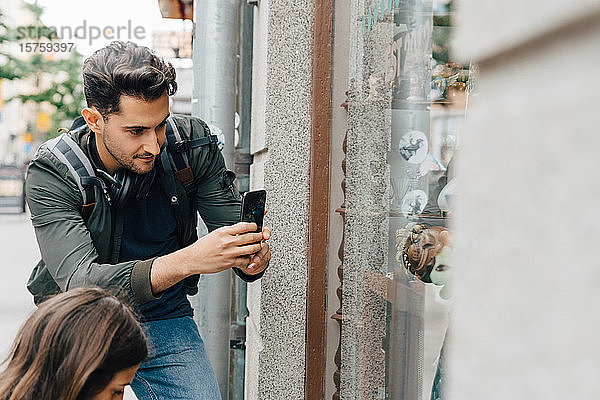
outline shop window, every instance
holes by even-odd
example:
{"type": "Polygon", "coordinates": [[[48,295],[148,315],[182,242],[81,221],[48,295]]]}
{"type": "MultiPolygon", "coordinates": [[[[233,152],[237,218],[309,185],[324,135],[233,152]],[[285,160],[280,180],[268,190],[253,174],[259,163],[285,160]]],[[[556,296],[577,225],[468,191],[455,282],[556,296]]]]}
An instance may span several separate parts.
{"type": "Polygon", "coordinates": [[[418,0],[391,0],[359,1],[352,1],[354,28],[351,37],[346,174],[346,230],[344,258],[341,390],[351,398],[413,400],[444,399],[444,348],[451,304],[452,248],[452,217],[457,198],[454,164],[459,152],[460,130],[468,112],[468,102],[472,93],[473,67],[456,63],[452,56],[452,25],[455,17],[453,0],[424,1],[418,0]]]}

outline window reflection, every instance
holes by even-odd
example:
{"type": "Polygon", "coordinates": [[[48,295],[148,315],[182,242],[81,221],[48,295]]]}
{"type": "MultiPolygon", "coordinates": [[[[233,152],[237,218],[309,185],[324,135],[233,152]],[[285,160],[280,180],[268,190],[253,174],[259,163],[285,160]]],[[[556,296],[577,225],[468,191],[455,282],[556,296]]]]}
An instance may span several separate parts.
{"type": "Polygon", "coordinates": [[[346,224],[348,228],[344,260],[344,320],[345,354],[357,356],[353,360],[342,360],[342,380],[349,395],[369,399],[444,399],[444,352],[452,293],[452,217],[457,198],[457,182],[453,168],[459,153],[460,129],[465,118],[473,74],[471,67],[458,64],[452,60],[451,42],[454,7],[452,0],[427,1],[423,0],[356,1],[352,4],[363,11],[361,35],[353,34],[348,102],[348,180],[346,224]],[[353,227],[367,227],[369,234],[352,231],[353,227]]]}

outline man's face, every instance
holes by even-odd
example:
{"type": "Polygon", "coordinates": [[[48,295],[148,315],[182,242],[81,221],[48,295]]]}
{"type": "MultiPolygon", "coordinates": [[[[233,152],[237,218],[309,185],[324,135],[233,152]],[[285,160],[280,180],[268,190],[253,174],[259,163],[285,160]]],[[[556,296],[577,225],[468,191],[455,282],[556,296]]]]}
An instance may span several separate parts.
{"type": "Polygon", "coordinates": [[[169,99],[166,93],[158,99],[148,102],[138,98],[122,95],[120,99],[119,112],[108,115],[107,119],[100,122],[100,128],[96,133],[98,151],[104,165],[111,174],[121,168],[126,168],[138,174],[144,174],[150,172],[165,140],[166,120],[169,115],[169,99]]]}

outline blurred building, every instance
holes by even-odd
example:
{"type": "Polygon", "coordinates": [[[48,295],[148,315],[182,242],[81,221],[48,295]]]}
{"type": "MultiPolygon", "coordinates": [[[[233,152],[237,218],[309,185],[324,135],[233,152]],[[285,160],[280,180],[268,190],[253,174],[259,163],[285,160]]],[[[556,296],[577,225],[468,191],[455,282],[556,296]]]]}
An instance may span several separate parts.
{"type": "MultiPolygon", "coordinates": [[[[33,79],[14,81],[0,78],[0,163],[4,163],[22,165],[34,149],[34,139],[33,134],[37,121],[36,106],[31,104],[22,104],[20,100],[7,101],[12,97],[23,92],[33,90],[35,83],[33,79]]],[[[0,9],[3,14],[2,19],[10,26],[15,27],[15,23],[26,26],[35,22],[35,16],[23,6],[22,0],[5,0],[0,5],[0,9]]],[[[28,58],[29,54],[22,51],[17,43],[11,42],[0,43],[1,50],[23,60],[28,58]]],[[[0,54],[1,63],[4,56],[0,54]]]]}
{"type": "Polygon", "coordinates": [[[152,47],[159,56],[165,58],[173,58],[192,59],[192,32],[180,31],[153,31],[153,45],[152,47]]]}
{"type": "Polygon", "coordinates": [[[192,50],[192,32],[180,31],[153,31],[153,43],[152,47],[156,54],[172,63],[176,70],[178,89],[175,95],[171,97],[171,112],[178,114],[192,115],[192,91],[193,87],[192,50]]]}

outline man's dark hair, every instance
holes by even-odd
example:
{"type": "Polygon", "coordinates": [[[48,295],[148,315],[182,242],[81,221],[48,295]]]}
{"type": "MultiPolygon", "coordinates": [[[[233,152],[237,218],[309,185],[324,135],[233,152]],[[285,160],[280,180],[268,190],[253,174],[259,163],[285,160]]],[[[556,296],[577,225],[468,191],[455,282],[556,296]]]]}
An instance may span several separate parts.
{"type": "Polygon", "coordinates": [[[157,56],[148,48],[131,42],[114,41],[106,47],[99,49],[84,61],[83,68],[84,91],[88,107],[95,107],[106,118],[109,114],[118,112],[121,94],[149,101],[156,100],[166,92],[170,96],[177,91],[176,74],[174,67],[157,56]]]}

